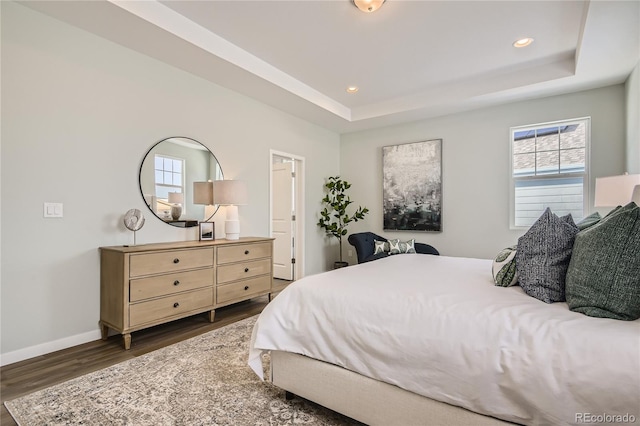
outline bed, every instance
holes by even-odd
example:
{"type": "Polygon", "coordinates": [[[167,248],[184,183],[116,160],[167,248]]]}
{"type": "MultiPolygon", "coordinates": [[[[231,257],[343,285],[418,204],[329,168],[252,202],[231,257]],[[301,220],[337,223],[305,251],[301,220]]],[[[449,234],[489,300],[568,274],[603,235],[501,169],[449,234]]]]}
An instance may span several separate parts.
{"type": "Polygon", "coordinates": [[[491,274],[492,260],[403,254],[307,277],[290,285],[263,310],[253,330],[249,358],[250,367],[262,378],[262,352],[271,351],[272,381],[276,386],[368,424],[514,424],[559,425],[592,423],[609,424],[640,420],[640,321],[622,321],[590,317],[569,310],[566,303],[547,304],[525,294],[520,287],[494,287],[491,274]]]}

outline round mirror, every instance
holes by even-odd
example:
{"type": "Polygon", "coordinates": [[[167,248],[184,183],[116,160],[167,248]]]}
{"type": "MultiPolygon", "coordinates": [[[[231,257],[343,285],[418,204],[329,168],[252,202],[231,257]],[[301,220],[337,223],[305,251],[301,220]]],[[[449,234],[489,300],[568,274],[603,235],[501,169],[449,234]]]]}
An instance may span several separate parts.
{"type": "Polygon", "coordinates": [[[171,137],[158,142],[152,146],[143,159],[140,167],[139,182],[141,193],[145,202],[154,215],[166,223],[178,227],[188,227],[197,226],[199,222],[208,220],[217,212],[218,206],[213,204],[213,180],[223,180],[222,170],[216,158],[209,149],[196,140],[184,137],[171,137]]]}

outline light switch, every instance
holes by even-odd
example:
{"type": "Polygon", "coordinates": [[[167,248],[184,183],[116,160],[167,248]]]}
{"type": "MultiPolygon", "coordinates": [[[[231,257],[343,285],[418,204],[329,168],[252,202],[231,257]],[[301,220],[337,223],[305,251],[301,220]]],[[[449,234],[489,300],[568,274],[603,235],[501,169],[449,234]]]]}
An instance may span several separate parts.
{"type": "Polygon", "coordinates": [[[44,217],[47,218],[62,218],[63,216],[63,204],[61,203],[53,203],[45,202],[44,205],[44,217]]]}

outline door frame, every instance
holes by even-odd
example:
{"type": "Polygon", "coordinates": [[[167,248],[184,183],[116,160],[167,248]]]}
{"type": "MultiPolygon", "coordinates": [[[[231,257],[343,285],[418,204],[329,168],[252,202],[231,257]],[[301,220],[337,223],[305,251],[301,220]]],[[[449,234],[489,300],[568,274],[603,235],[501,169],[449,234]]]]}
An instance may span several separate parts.
{"type": "Polygon", "coordinates": [[[294,254],[296,261],[293,267],[293,279],[297,280],[305,276],[305,189],[305,158],[301,156],[271,149],[269,159],[269,236],[273,236],[273,227],[272,223],[273,217],[273,178],[272,180],[274,156],[280,157],[289,158],[295,161],[295,202],[296,219],[294,222],[294,228],[293,235],[295,243],[295,249],[294,254]]]}

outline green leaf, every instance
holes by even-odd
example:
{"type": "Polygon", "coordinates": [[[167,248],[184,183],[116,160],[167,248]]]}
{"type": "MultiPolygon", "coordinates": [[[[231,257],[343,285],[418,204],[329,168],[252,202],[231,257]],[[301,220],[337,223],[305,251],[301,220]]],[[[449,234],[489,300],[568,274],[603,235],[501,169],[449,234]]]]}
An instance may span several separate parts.
{"type": "Polygon", "coordinates": [[[369,210],[359,206],[351,216],[347,210],[352,203],[350,196],[345,191],[352,187],[350,183],[339,178],[339,176],[329,176],[324,185],[326,193],[322,200],[324,206],[320,212],[320,217],[318,221],[318,226],[325,230],[325,235],[336,237],[341,242],[342,237],[348,234],[347,227],[349,223],[364,219],[369,210]]]}

